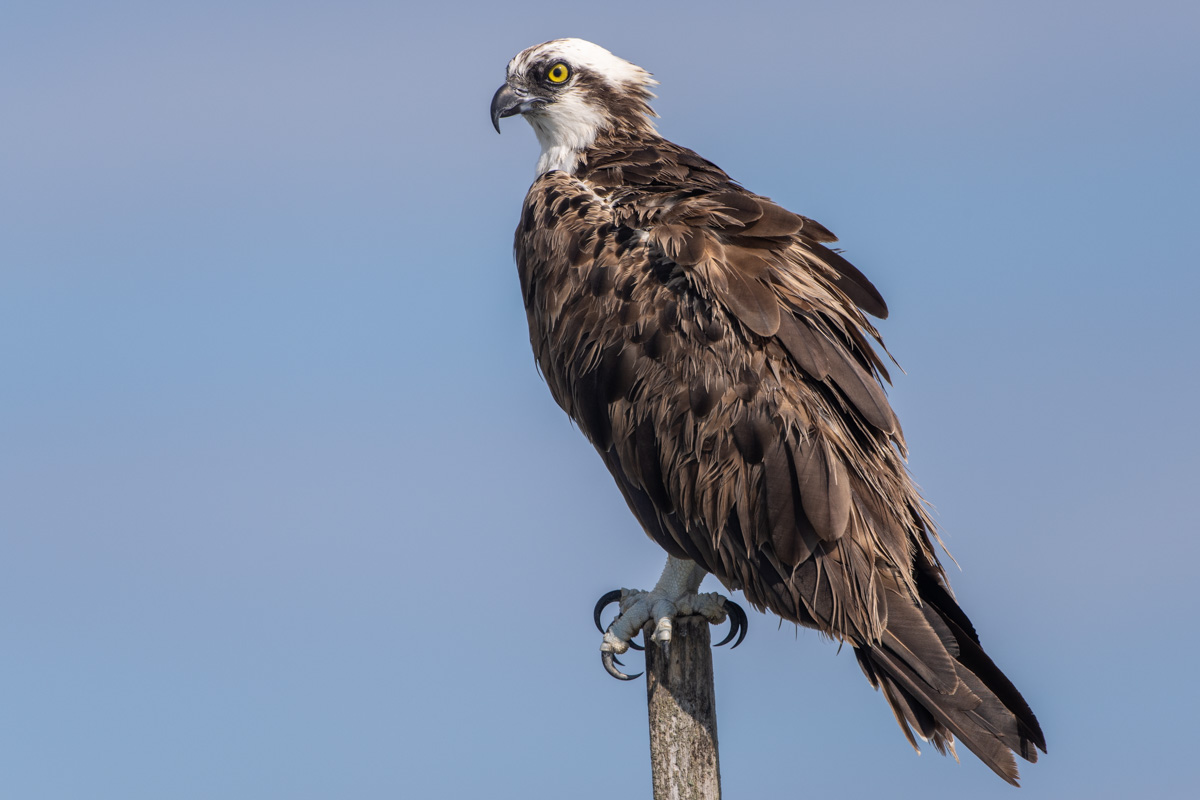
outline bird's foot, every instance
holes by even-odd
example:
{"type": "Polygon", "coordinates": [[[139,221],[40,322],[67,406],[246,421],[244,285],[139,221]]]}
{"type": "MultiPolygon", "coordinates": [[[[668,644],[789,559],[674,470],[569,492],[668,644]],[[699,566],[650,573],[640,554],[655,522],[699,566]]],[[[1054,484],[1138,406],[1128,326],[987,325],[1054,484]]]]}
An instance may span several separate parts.
{"type": "Polygon", "coordinates": [[[601,597],[594,610],[594,621],[604,635],[601,647],[603,665],[610,675],[622,680],[632,680],[641,674],[627,675],[619,670],[620,663],[615,657],[631,648],[643,649],[631,639],[649,623],[653,622],[652,640],[666,651],[673,635],[673,618],[694,615],[704,616],[711,624],[721,624],[728,618],[732,620],[728,635],[716,646],[724,645],[737,638],[732,647],[738,646],[745,637],[748,624],[746,614],[740,606],[717,593],[698,593],[694,591],[672,592],[664,588],[661,584],[651,591],[623,589],[610,592],[601,597]],[[603,609],[613,601],[619,601],[620,612],[606,630],[600,622],[603,609]]]}

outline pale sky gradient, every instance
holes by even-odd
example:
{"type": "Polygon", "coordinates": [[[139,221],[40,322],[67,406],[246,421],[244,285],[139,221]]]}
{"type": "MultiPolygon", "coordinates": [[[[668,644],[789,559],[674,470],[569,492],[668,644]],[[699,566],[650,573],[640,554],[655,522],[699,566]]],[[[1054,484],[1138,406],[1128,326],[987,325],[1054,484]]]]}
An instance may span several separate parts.
{"type": "Polygon", "coordinates": [[[593,451],[552,402],[533,367],[510,242],[538,149],[527,124],[508,119],[497,137],[486,115],[508,59],[523,47],[557,36],[584,36],[656,73],[662,133],[715,161],[748,187],[827,225],[890,303],[882,334],[905,370],[890,393],[912,447],[911,465],[962,568],[950,576],[987,649],[1022,690],[1042,721],[1051,750],[1015,793],[972,757],[915,756],[848,651],[757,614],[742,648],[715,653],[722,768],[727,797],[1187,798],[1199,784],[1196,677],[1200,365],[1196,344],[1200,147],[1200,8],[1193,2],[680,3],[276,3],[15,2],[0,12],[0,670],[0,796],[22,800],[650,797],[644,689],[604,675],[590,608],[608,588],[653,584],[663,555],[639,530],[593,451]]]}

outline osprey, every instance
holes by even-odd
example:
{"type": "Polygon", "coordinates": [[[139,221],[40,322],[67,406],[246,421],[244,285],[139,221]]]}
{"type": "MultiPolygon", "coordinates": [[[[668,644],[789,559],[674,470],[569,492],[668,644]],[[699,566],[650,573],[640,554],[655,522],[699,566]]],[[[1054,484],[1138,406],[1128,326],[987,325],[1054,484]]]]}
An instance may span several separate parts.
{"type": "Polygon", "coordinates": [[[1013,752],[1032,763],[1046,744],[1037,720],[1018,690],[985,653],[974,628],[954,598],[931,542],[937,533],[904,463],[904,435],[882,389],[888,371],[872,344],[884,345],[866,315],[885,319],[888,307],[872,283],[834,248],[835,236],[825,227],[746,190],[710,161],[659,136],[652,122],[650,73],[585,40],[559,39],[526,49],[513,59],[491,105],[492,122],[521,113],[534,129],[542,150],[515,236],[515,254],[535,358],[555,399],[595,446],[640,525],[668,554],[667,566],[653,591],[620,591],[620,615],[605,633],[601,649],[605,668],[624,679],[614,662],[646,622],[654,621],[654,640],[669,643],[672,616],[699,612],[715,623],[734,615],[732,635],[747,624],[739,608],[716,594],[696,595],[703,576],[712,572],[728,590],[741,590],[752,605],[851,645],[867,678],[886,698],[910,744],[918,748],[914,733],[946,754],[957,737],[1008,783],[1018,783],[1013,752]]]}

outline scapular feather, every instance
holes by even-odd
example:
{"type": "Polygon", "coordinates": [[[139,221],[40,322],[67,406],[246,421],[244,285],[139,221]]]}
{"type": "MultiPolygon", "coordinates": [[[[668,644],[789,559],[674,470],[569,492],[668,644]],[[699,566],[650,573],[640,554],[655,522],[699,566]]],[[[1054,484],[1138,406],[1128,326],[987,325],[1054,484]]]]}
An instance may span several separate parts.
{"type": "Polygon", "coordinates": [[[759,218],[745,227],[741,234],[759,237],[769,237],[790,236],[800,231],[804,224],[803,218],[763,198],[756,198],[759,203],[761,214],[759,218]]]}
{"type": "Polygon", "coordinates": [[[773,336],[780,326],[780,305],[777,297],[771,289],[759,279],[746,277],[739,270],[728,270],[725,276],[727,292],[723,298],[738,319],[748,328],[760,336],[766,337],[773,336]]]}
{"type": "Polygon", "coordinates": [[[719,205],[719,211],[737,220],[743,227],[761,218],[763,214],[763,206],[746,192],[728,191],[712,194],[711,201],[719,205]]]}
{"type": "MultiPolygon", "coordinates": [[[[773,266],[772,260],[760,250],[731,246],[724,248],[725,262],[730,270],[738,272],[745,278],[765,281],[770,278],[773,266]]],[[[778,304],[779,300],[774,297],[774,302],[778,304]]]]}
{"type": "Polygon", "coordinates": [[[878,381],[871,376],[842,349],[831,343],[825,351],[829,357],[829,377],[870,424],[885,433],[892,434],[899,431],[898,423],[882,389],[878,381]]]}
{"type": "Polygon", "coordinates": [[[814,220],[801,216],[804,223],[801,233],[803,238],[818,242],[837,242],[837,237],[824,226],[814,220]]]}
{"type": "Polygon", "coordinates": [[[885,320],[888,316],[888,309],[885,301],[871,281],[839,253],[813,241],[806,246],[824,262],[840,274],[835,283],[858,307],[878,318],[885,320]]]}
{"type": "Polygon", "coordinates": [[[825,352],[826,344],[811,325],[796,315],[788,314],[783,316],[777,335],[786,349],[808,375],[815,380],[824,380],[830,373],[830,364],[825,352]]]}

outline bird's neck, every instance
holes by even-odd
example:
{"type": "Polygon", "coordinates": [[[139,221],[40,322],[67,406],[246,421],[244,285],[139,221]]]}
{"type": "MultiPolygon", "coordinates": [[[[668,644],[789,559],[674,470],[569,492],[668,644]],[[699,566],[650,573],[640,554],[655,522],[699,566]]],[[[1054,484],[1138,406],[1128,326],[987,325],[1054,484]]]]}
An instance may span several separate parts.
{"type": "Polygon", "coordinates": [[[587,147],[578,147],[559,142],[549,142],[541,141],[542,150],[536,166],[536,171],[539,176],[553,170],[560,170],[569,174],[574,174],[579,162],[580,155],[587,147]]]}
{"type": "Polygon", "coordinates": [[[606,117],[581,108],[577,114],[566,115],[560,112],[553,116],[527,116],[542,148],[536,169],[539,176],[554,169],[573,175],[587,160],[587,153],[598,147],[610,147],[613,141],[634,139],[646,136],[656,136],[654,125],[641,113],[627,117],[606,117]]]}
{"type": "Polygon", "coordinates": [[[588,148],[578,153],[570,173],[590,180],[599,178],[600,173],[605,175],[604,182],[614,181],[621,182],[621,170],[617,166],[615,174],[611,168],[615,157],[619,162],[623,155],[661,146],[665,142],[651,124],[636,128],[628,127],[604,130],[598,135],[588,148]]]}

